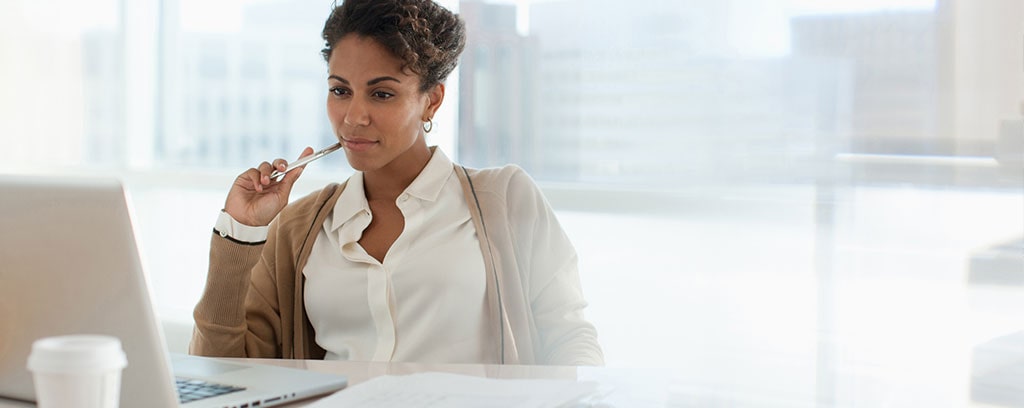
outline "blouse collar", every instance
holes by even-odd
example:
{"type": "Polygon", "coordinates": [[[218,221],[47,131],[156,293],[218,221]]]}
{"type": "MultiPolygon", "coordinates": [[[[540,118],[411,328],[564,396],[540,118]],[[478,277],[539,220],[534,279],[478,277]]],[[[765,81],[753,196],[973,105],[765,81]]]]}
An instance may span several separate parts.
{"type": "MultiPolygon", "coordinates": [[[[453,173],[453,162],[439,149],[435,146],[431,146],[432,155],[426,166],[400,196],[407,195],[426,201],[436,201],[443,188],[453,173]]],[[[358,170],[350,177],[344,190],[334,206],[332,219],[329,227],[330,231],[335,231],[360,213],[371,214],[364,188],[364,173],[358,170]]]]}

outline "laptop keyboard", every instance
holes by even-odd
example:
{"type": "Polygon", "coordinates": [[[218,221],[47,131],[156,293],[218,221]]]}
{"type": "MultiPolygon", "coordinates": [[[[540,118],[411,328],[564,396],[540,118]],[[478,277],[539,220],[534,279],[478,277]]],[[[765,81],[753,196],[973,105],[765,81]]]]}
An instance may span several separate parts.
{"type": "Polygon", "coordinates": [[[175,379],[179,397],[179,400],[182,404],[194,401],[226,394],[239,391],[245,390],[245,388],[213,383],[200,380],[177,377],[175,379]]]}

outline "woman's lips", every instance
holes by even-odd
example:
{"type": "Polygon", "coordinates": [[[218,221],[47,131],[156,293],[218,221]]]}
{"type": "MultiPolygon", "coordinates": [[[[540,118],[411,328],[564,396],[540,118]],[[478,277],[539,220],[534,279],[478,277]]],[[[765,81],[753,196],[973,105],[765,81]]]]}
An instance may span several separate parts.
{"type": "Polygon", "coordinates": [[[371,140],[358,138],[349,139],[343,138],[342,141],[346,149],[350,151],[357,152],[362,152],[368,150],[374,146],[379,142],[371,140]]]}

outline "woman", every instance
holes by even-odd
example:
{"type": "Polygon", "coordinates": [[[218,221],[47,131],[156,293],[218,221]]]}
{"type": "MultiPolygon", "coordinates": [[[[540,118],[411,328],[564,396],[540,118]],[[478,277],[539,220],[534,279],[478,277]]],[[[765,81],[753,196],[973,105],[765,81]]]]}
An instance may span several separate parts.
{"type": "Polygon", "coordinates": [[[598,365],[604,362],[594,327],[585,320],[575,251],[534,182],[517,166],[474,171],[452,163],[441,151],[426,144],[425,137],[445,96],[444,80],[454,68],[465,43],[464,23],[455,15],[430,0],[348,0],[333,10],[323,29],[328,75],[327,114],[355,174],[342,184],[332,184],[288,205],[288,195],[302,169],[289,172],[279,181],[270,180],[270,172],[288,167],[282,158],[243,172],[232,186],[212,237],[210,266],[206,288],[194,312],[196,327],[189,350],[194,354],[237,357],[316,358],[415,362],[598,365]]]}

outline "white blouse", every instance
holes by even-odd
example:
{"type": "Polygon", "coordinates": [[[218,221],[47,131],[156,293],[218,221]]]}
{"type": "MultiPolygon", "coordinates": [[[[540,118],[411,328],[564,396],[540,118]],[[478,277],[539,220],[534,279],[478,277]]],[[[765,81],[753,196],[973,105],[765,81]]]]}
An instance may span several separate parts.
{"type": "MultiPolygon", "coordinates": [[[[373,217],[364,192],[362,172],[356,172],[348,181],[332,212],[325,221],[302,273],[305,277],[304,298],[305,308],[316,334],[316,342],[328,352],[324,358],[363,361],[412,361],[426,363],[495,363],[498,356],[485,355],[483,342],[486,337],[485,269],[477,236],[461,186],[449,158],[437,148],[424,169],[395,202],[406,219],[404,229],[386,254],[382,263],[370,256],[357,242],[373,217]]],[[[266,227],[245,227],[225,214],[218,221],[218,231],[229,231],[233,238],[257,241],[266,237],[266,227]]]]}
{"type": "Polygon", "coordinates": [[[490,363],[496,357],[484,355],[485,324],[487,320],[485,297],[485,270],[474,226],[452,163],[439,149],[434,154],[424,169],[395,202],[405,218],[404,229],[386,254],[382,263],[369,256],[357,241],[373,218],[364,193],[362,172],[354,173],[324,224],[303,272],[305,278],[305,308],[316,333],[316,342],[327,351],[327,359],[456,363],[490,363]]]}

